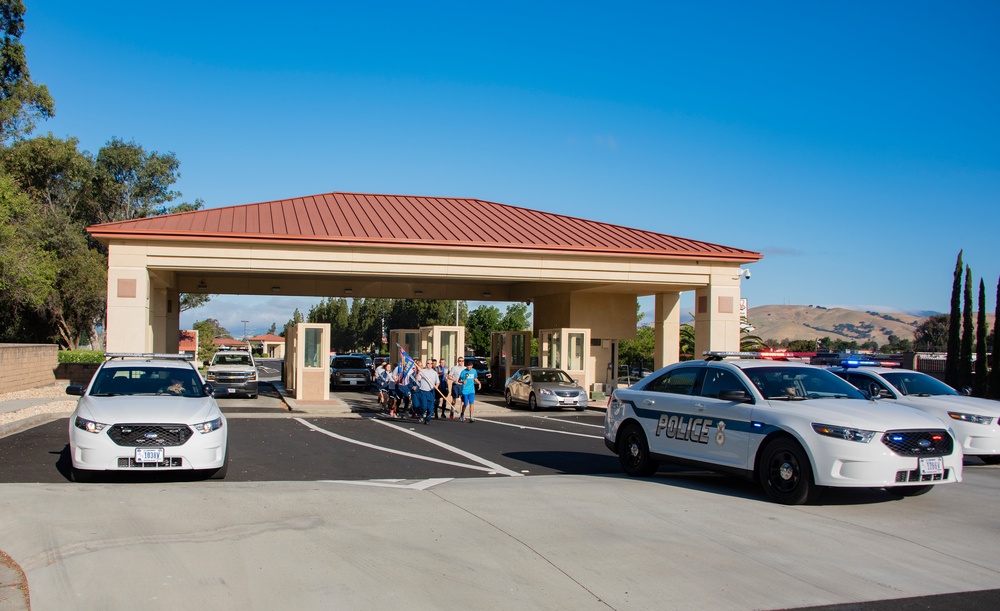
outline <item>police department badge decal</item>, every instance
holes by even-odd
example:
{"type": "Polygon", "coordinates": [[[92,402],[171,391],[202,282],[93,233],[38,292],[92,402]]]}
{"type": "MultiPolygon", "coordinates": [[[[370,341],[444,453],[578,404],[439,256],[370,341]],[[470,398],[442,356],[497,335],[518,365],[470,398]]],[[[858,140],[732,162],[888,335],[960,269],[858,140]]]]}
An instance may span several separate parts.
{"type": "Polygon", "coordinates": [[[725,440],[725,430],[726,426],[725,422],[720,420],[718,423],[718,429],[715,438],[716,443],[720,446],[724,444],[725,440]]]}

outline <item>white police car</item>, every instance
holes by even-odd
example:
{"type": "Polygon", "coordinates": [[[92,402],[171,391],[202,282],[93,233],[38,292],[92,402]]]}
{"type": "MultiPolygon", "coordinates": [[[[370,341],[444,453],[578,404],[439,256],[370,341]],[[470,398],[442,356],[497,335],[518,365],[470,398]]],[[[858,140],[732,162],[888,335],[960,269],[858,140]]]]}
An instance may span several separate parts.
{"type": "Polygon", "coordinates": [[[880,367],[878,362],[851,359],[843,361],[840,367],[831,367],[830,371],[843,378],[862,391],[890,402],[923,411],[937,418],[952,428],[961,449],[965,455],[977,457],[987,464],[1000,464],[1000,402],[962,395],[949,386],[926,374],[909,370],[880,367]]]}
{"type": "Polygon", "coordinates": [[[715,353],[706,360],[679,363],[660,369],[629,388],[615,390],[610,398],[605,423],[605,443],[630,476],[653,475],[660,461],[694,465],[758,480],[771,500],[785,504],[798,504],[814,500],[823,487],[880,487],[902,496],[925,494],[935,484],[962,481],[962,456],[947,428],[937,419],[908,408],[870,401],[854,387],[822,368],[799,363],[761,360],[722,360],[726,353],[715,353]]]}
{"type": "Polygon", "coordinates": [[[68,424],[70,454],[74,479],[81,482],[87,481],[100,471],[148,471],[204,470],[213,478],[224,479],[228,466],[228,431],[227,422],[214,398],[212,386],[204,382],[196,368],[181,355],[143,354],[107,354],[108,359],[96,371],[88,387],[68,386],[66,393],[81,396],[68,424]]]}

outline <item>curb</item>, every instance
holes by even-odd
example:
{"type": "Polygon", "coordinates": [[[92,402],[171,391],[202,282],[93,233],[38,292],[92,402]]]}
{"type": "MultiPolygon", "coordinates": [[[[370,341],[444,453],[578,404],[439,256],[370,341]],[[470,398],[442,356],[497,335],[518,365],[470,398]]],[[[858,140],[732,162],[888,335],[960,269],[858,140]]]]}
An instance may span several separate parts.
{"type": "Polygon", "coordinates": [[[30,610],[30,598],[26,576],[20,566],[6,553],[0,550],[0,611],[25,611],[30,610]]]}
{"type": "Polygon", "coordinates": [[[72,414],[72,410],[64,412],[57,412],[36,414],[23,419],[18,420],[5,424],[0,424],[0,439],[43,424],[67,417],[72,414]]]}

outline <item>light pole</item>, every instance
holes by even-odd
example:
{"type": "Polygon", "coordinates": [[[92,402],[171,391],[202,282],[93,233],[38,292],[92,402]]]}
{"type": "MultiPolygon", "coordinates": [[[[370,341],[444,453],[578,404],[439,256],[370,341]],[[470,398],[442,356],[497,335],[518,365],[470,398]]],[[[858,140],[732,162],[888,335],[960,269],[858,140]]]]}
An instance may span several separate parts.
{"type": "Polygon", "coordinates": [[[246,342],[247,338],[247,325],[249,321],[247,320],[240,321],[244,324],[244,328],[243,341],[246,342]]]}

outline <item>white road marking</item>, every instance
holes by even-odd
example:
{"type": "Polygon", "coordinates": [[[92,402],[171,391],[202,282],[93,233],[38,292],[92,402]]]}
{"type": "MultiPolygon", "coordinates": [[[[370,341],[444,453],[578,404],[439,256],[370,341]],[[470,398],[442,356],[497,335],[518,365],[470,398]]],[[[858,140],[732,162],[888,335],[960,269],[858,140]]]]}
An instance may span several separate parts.
{"type": "Polygon", "coordinates": [[[345,480],[317,480],[323,483],[331,483],[375,487],[416,490],[425,490],[437,485],[452,481],[453,478],[433,478],[429,479],[416,481],[409,484],[402,484],[398,483],[404,480],[345,480]]]}
{"type": "MultiPolygon", "coordinates": [[[[499,471],[505,475],[522,476],[522,474],[511,471],[480,458],[468,455],[472,460],[486,466],[472,465],[410,453],[349,438],[321,428],[301,418],[293,418],[297,421],[315,431],[345,442],[376,450],[411,458],[490,473],[499,471]]],[[[467,455],[462,451],[426,438],[425,439],[462,455],[467,455]]],[[[400,430],[405,430],[387,423],[382,423],[400,430]]],[[[419,437],[424,437],[413,433],[419,437]]]]}
{"type": "Polygon", "coordinates": [[[398,430],[407,434],[412,435],[427,442],[457,454],[475,462],[485,466],[499,473],[510,476],[522,476],[522,474],[503,467],[503,466],[453,446],[444,443],[416,432],[410,429],[406,429],[386,421],[374,419],[375,422],[398,430]]]}
{"type": "Polygon", "coordinates": [[[529,426],[514,424],[506,422],[482,419],[477,417],[476,422],[485,422],[498,425],[514,427],[515,428],[540,431],[545,432],[596,439],[603,439],[603,436],[597,436],[580,433],[569,432],[529,426]]]}
{"type": "Polygon", "coordinates": [[[556,421],[573,424],[581,426],[597,428],[603,429],[605,425],[599,425],[587,423],[579,422],[574,420],[551,416],[533,415],[531,416],[535,418],[551,420],[556,421]]]}

